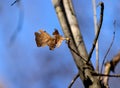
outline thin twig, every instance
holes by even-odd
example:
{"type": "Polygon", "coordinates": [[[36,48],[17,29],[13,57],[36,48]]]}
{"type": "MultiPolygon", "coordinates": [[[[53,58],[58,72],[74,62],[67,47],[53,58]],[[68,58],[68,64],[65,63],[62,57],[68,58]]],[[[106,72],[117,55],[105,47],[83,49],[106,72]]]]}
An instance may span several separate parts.
{"type": "Polygon", "coordinates": [[[76,55],[80,56],[80,58],[86,62],[87,62],[86,59],[73,49],[71,48],[70,44],[70,40],[68,40],[68,45],[69,49],[75,53],[76,55]]]}
{"type": "Polygon", "coordinates": [[[18,34],[22,29],[24,18],[24,10],[22,5],[20,1],[21,0],[17,0],[12,4],[10,5],[15,5],[13,4],[18,3],[19,9],[19,13],[18,24],[14,32],[10,38],[10,45],[12,45],[15,41],[18,35],[18,34]]]}
{"type": "Polygon", "coordinates": [[[100,17],[100,21],[98,27],[98,28],[95,39],[94,40],[92,47],[89,54],[88,61],[87,63],[90,61],[91,57],[96,45],[100,32],[101,26],[102,26],[103,18],[104,7],[104,3],[102,2],[99,3],[99,4],[101,7],[100,17]]]}
{"type": "Polygon", "coordinates": [[[80,56],[78,52],[77,52],[73,49],[71,48],[70,44],[70,40],[67,41],[69,49],[73,51],[76,55],[80,56]]]}
{"type": "MultiPolygon", "coordinates": [[[[93,7],[93,11],[94,15],[93,13],[94,21],[95,34],[96,35],[98,28],[97,21],[96,8],[96,0],[92,0],[93,7]]],[[[96,72],[99,73],[99,42],[97,40],[96,47],[96,72]]]]}
{"type": "Polygon", "coordinates": [[[21,0],[16,0],[10,5],[12,6],[21,0]]]}
{"type": "Polygon", "coordinates": [[[110,74],[105,75],[107,74],[103,74],[97,73],[99,74],[94,73],[96,74],[93,74],[93,76],[103,76],[114,77],[120,77],[120,74],[108,75],[110,74]]]}
{"type": "Polygon", "coordinates": [[[79,76],[79,72],[73,79],[68,87],[69,88],[71,88],[74,83],[79,76]]]}
{"type": "Polygon", "coordinates": [[[107,56],[110,51],[113,44],[114,43],[115,35],[116,23],[116,19],[113,24],[114,24],[114,28],[113,37],[110,45],[106,53],[102,62],[101,70],[100,73],[102,73],[103,67],[107,56]]]}

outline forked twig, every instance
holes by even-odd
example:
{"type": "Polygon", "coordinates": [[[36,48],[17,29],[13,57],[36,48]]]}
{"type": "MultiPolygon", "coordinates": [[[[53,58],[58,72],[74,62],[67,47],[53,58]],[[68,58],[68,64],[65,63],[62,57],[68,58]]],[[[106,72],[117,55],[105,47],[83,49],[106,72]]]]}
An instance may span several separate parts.
{"type": "Polygon", "coordinates": [[[107,56],[110,51],[113,44],[114,43],[115,35],[116,23],[116,19],[113,24],[114,24],[114,28],[113,37],[110,45],[106,53],[102,62],[101,70],[100,73],[102,73],[103,67],[107,56]]]}
{"type": "Polygon", "coordinates": [[[102,26],[103,18],[104,7],[104,3],[102,2],[100,2],[99,5],[101,6],[100,19],[97,32],[95,38],[91,49],[89,54],[87,63],[90,61],[91,57],[96,45],[100,32],[101,26],[102,26]]]}
{"type": "Polygon", "coordinates": [[[69,88],[71,88],[74,83],[79,76],[79,72],[73,79],[68,87],[69,88]]]}

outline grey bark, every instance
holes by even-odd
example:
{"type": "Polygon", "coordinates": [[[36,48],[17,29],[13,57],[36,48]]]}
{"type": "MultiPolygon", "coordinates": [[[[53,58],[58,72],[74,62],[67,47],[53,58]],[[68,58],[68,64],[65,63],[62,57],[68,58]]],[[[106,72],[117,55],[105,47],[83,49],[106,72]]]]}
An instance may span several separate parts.
{"type": "MultiPolygon", "coordinates": [[[[94,24],[95,34],[96,35],[98,29],[97,20],[96,7],[96,0],[92,0],[93,7],[93,11],[94,17],[93,16],[94,20],[94,24]]],[[[97,41],[96,46],[96,72],[99,73],[99,41],[97,41]]]]}
{"type": "Polygon", "coordinates": [[[80,29],[78,25],[78,23],[73,9],[71,0],[52,0],[56,12],[61,26],[64,33],[65,37],[70,38],[70,42],[69,46],[71,47],[70,50],[72,54],[74,60],[79,72],[79,76],[81,79],[83,83],[85,88],[105,88],[103,87],[102,86],[102,85],[100,81],[97,77],[93,75],[93,73],[96,74],[96,73],[91,62],[87,63],[85,62],[90,60],[88,60],[88,53],[87,53],[83,38],[82,37],[82,33],[81,35],[80,29]],[[78,54],[74,53],[77,52],[78,54]]]}

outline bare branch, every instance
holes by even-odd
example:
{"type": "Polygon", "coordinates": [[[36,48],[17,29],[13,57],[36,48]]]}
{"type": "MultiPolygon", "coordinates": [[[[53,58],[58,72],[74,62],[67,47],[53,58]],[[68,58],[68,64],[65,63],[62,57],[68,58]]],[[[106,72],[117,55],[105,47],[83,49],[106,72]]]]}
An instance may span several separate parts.
{"type": "Polygon", "coordinates": [[[96,34],[96,36],[93,43],[92,47],[89,54],[88,61],[87,63],[90,61],[91,57],[96,45],[100,32],[103,20],[103,16],[104,8],[104,4],[105,3],[101,2],[99,4],[101,7],[100,17],[100,21],[98,26],[98,30],[96,34]]]}
{"type": "Polygon", "coordinates": [[[71,29],[72,35],[74,40],[78,51],[81,56],[83,56],[87,61],[88,56],[84,42],[81,34],[79,26],[77,21],[76,16],[73,10],[73,8],[70,2],[72,1],[70,0],[63,0],[63,4],[64,6],[67,19],[70,26],[70,31],[71,29]]]}
{"type": "MultiPolygon", "coordinates": [[[[105,64],[105,68],[104,73],[105,75],[109,75],[111,70],[112,72],[113,70],[113,73],[116,66],[120,60],[120,51],[110,62],[106,62],[105,64]]],[[[105,86],[108,86],[109,77],[103,77],[103,82],[105,86]]]]}
{"type": "Polygon", "coordinates": [[[12,45],[15,41],[15,40],[19,33],[22,29],[24,18],[24,11],[23,6],[20,0],[17,0],[12,4],[11,5],[17,4],[15,3],[18,3],[19,8],[18,6],[19,10],[19,13],[18,24],[15,30],[10,38],[10,45],[12,45]]]}
{"type": "Polygon", "coordinates": [[[113,77],[120,77],[120,74],[109,75],[108,73],[108,75],[104,74],[103,74],[97,73],[99,74],[93,74],[93,76],[102,76],[113,77]]]}
{"type": "Polygon", "coordinates": [[[106,53],[102,62],[101,70],[100,73],[102,73],[103,67],[104,64],[107,56],[110,51],[112,46],[114,42],[115,36],[115,31],[116,27],[115,29],[116,23],[116,21],[114,21],[114,28],[113,37],[109,47],[106,53]]]}
{"type": "MultiPolygon", "coordinates": [[[[94,19],[94,22],[95,34],[96,35],[98,28],[97,21],[96,8],[96,0],[92,0],[93,8],[94,17],[93,15],[94,19]]],[[[97,40],[96,47],[96,72],[99,73],[99,42],[97,40]]]]}
{"type": "Polygon", "coordinates": [[[12,6],[21,0],[16,0],[10,5],[12,6]]]}
{"type": "MultiPolygon", "coordinates": [[[[68,46],[71,51],[73,57],[75,62],[78,69],[78,70],[82,72],[82,68],[81,65],[84,66],[82,60],[83,59],[81,59],[76,46],[71,32],[70,30],[70,26],[67,19],[63,4],[63,0],[52,0],[54,7],[56,12],[61,26],[65,36],[66,37],[70,39],[70,42],[67,43],[69,43],[68,46]]],[[[84,80],[84,77],[82,73],[80,75],[81,80],[84,80]]]]}
{"type": "MultiPolygon", "coordinates": [[[[84,42],[78,26],[77,20],[72,8],[73,8],[70,3],[72,1],[70,0],[61,0],[60,3],[56,3],[56,4],[53,3],[58,17],[62,28],[65,35],[65,37],[69,38],[70,40],[70,44],[69,44],[71,49],[70,49],[74,58],[74,60],[76,64],[79,71],[79,75],[85,87],[86,88],[101,88],[101,86],[100,82],[96,77],[92,76],[92,73],[90,72],[95,72],[92,64],[91,63],[91,62],[87,64],[85,63],[88,63],[81,58],[84,57],[88,62],[88,56],[85,45],[84,46],[84,42]]],[[[53,2],[56,2],[56,0],[53,0],[53,2]]],[[[57,0],[58,2],[60,1],[58,0],[57,0]]]]}
{"type": "Polygon", "coordinates": [[[114,72],[114,70],[116,66],[120,60],[120,51],[110,62],[111,66],[110,70],[114,72]]]}
{"type": "MultiPolygon", "coordinates": [[[[85,45],[80,31],[76,17],[73,11],[72,10],[72,9],[69,2],[72,0],[63,0],[63,4],[64,6],[67,19],[70,26],[70,29],[72,33],[73,38],[75,42],[75,44],[80,56],[84,57],[86,59],[84,60],[88,60],[88,53],[87,53],[85,45]]],[[[82,70],[82,72],[81,72],[85,78],[83,81],[85,87],[87,88],[88,86],[92,88],[93,87],[99,88],[100,87],[100,83],[98,79],[97,78],[92,76],[91,73],[93,70],[94,72],[94,69],[90,61],[87,65],[86,62],[86,61],[83,61],[80,57],[80,60],[76,63],[80,62],[81,64],[81,61],[83,65],[80,65],[80,67],[82,70]],[[92,86],[91,84],[92,82],[92,86]]]]}
{"type": "Polygon", "coordinates": [[[73,79],[68,87],[69,88],[71,88],[74,83],[79,76],[79,72],[73,79]]]}

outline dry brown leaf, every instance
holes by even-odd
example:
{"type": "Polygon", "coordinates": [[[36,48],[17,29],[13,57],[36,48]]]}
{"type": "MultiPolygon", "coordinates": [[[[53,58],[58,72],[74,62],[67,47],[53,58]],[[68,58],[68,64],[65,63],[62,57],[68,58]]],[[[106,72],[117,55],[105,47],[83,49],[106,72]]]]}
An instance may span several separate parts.
{"type": "Polygon", "coordinates": [[[55,31],[53,33],[53,37],[52,37],[46,32],[42,30],[39,30],[39,32],[35,32],[35,37],[36,43],[38,47],[43,47],[47,45],[48,45],[50,50],[52,50],[56,47],[59,47],[64,39],[67,39],[65,38],[60,35],[59,34],[58,30],[56,28],[55,31]]]}
{"type": "Polygon", "coordinates": [[[46,46],[48,41],[50,40],[51,36],[49,34],[42,30],[39,30],[39,32],[35,32],[35,34],[36,38],[35,36],[36,43],[38,47],[42,47],[46,46]]]}
{"type": "Polygon", "coordinates": [[[50,50],[53,50],[54,49],[56,45],[55,44],[55,40],[46,32],[42,30],[39,30],[39,34],[38,32],[35,32],[35,37],[36,43],[38,47],[43,47],[47,45],[49,46],[50,50]]]}
{"type": "Polygon", "coordinates": [[[60,35],[59,34],[58,30],[56,28],[55,31],[54,30],[53,35],[55,39],[56,47],[59,47],[60,46],[62,42],[65,38],[60,35]]]}

